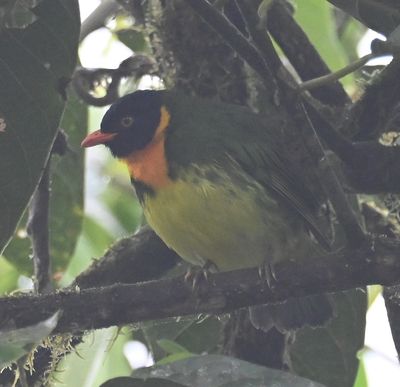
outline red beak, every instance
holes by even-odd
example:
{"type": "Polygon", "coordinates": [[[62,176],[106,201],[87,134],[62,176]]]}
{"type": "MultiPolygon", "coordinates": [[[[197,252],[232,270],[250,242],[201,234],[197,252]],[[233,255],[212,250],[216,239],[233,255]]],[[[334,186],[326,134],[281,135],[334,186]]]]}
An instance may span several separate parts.
{"type": "Polygon", "coordinates": [[[99,130],[96,131],[92,133],[91,133],[82,141],[81,146],[82,147],[90,147],[101,144],[105,144],[111,140],[115,137],[117,133],[103,133],[99,130]]]}

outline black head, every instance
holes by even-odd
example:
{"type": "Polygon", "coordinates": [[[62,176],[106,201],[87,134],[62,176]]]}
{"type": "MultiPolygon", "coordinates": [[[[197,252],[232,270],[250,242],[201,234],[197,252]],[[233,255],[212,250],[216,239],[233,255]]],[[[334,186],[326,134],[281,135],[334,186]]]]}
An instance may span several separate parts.
{"type": "Polygon", "coordinates": [[[111,106],[102,119],[100,131],[91,134],[83,141],[82,146],[93,146],[99,144],[104,144],[109,148],[114,156],[121,158],[128,156],[132,151],[143,149],[152,139],[160,122],[162,102],[162,91],[148,90],[143,90],[129,94],[119,99],[111,106]]]}

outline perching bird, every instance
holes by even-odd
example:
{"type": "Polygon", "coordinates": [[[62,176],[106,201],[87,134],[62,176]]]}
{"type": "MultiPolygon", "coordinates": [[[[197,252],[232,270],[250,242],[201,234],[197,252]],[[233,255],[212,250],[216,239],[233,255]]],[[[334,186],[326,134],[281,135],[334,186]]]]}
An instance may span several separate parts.
{"type": "MultiPolygon", "coordinates": [[[[327,241],[316,220],[314,198],[298,177],[294,175],[288,162],[283,159],[276,139],[284,122],[278,113],[261,116],[244,107],[195,98],[171,91],[144,90],[127,95],[114,102],[103,118],[100,130],[88,135],[81,144],[85,148],[104,143],[114,155],[127,165],[132,182],[149,224],[165,243],[187,261],[201,267],[210,261],[217,270],[224,271],[260,266],[302,255],[311,255],[321,250],[317,242],[310,237],[310,231],[321,245],[327,245],[327,241]]],[[[325,295],[318,295],[288,301],[284,303],[250,309],[254,326],[267,330],[273,325],[282,330],[296,329],[305,325],[319,326],[332,316],[332,307],[325,295]]]]}

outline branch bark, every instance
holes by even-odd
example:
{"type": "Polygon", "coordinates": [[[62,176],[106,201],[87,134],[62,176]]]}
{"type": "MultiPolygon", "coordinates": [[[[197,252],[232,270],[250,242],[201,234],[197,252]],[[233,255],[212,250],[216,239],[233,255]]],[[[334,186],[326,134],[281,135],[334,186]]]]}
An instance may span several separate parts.
{"type": "Polygon", "coordinates": [[[275,104],[278,90],[278,86],[276,82],[270,67],[267,64],[262,55],[256,47],[252,45],[234,25],[210,4],[204,0],[186,0],[184,1],[209,24],[238,54],[251,68],[259,74],[266,87],[266,92],[271,103],[275,104]]]}
{"type": "Polygon", "coordinates": [[[318,293],[335,292],[373,284],[392,286],[400,283],[400,262],[398,258],[400,241],[380,236],[370,238],[369,243],[357,249],[346,249],[329,255],[304,262],[293,260],[279,263],[274,266],[274,271],[277,281],[273,289],[268,288],[264,281],[260,279],[257,269],[251,269],[214,274],[210,275],[206,286],[194,293],[190,285],[181,277],[134,284],[119,284],[98,288],[66,290],[44,295],[25,295],[0,298],[0,315],[6,320],[13,320],[18,327],[34,324],[60,309],[64,312],[54,333],[77,332],[84,330],[102,328],[114,325],[123,325],[140,321],[201,313],[223,313],[247,306],[266,303],[280,302],[292,297],[299,297],[318,293]]]}
{"type": "Polygon", "coordinates": [[[31,239],[33,256],[34,276],[34,285],[36,293],[46,293],[52,291],[51,274],[51,266],[49,246],[49,229],[48,225],[49,221],[50,179],[49,175],[51,155],[50,155],[29,206],[29,214],[27,226],[28,233],[31,239]]]}
{"type": "MultiPolygon", "coordinates": [[[[304,81],[319,77],[330,73],[330,70],[323,60],[302,29],[297,23],[291,14],[288,6],[279,1],[274,1],[267,14],[267,27],[271,34],[280,46],[290,62],[293,66],[302,80],[304,81]]],[[[343,106],[351,101],[339,81],[336,81],[310,91],[310,94],[322,102],[328,104],[336,106],[343,106]]]]}

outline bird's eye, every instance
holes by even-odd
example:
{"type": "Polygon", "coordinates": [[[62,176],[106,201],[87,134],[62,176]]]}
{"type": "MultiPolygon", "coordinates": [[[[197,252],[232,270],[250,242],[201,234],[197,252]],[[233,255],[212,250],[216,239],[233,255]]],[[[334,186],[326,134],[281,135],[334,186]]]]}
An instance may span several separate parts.
{"type": "Polygon", "coordinates": [[[133,121],[133,117],[131,116],[126,116],[121,119],[121,125],[124,127],[130,127],[132,125],[133,121]]]}

